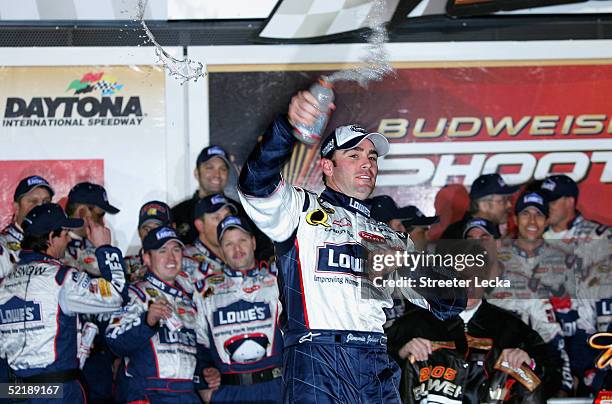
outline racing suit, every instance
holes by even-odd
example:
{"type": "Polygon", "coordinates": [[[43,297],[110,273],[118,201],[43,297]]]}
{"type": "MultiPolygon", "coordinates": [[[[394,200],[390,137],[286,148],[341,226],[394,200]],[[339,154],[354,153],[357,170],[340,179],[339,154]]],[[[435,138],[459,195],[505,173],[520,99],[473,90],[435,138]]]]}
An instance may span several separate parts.
{"type": "Polygon", "coordinates": [[[252,269],[241,271],[226,268],[220,273],[209,275],[200,285],[205,287],[202,312],[207,328],[207,339],[205,343],[210,356],[209,362],[222,373],[221,386],[212,394],[212,402],[252,402],[256,401],[281,402],[282,349],[283,345],[282,336],[277,324],[281,309],[276,275],[265,267],[256,267],[252,269]]]}
{"type": "Polygon", "coordinates": [[[17,224],[13,222],[4,228],[0,233],[0,244],[10,253],[12,262],[14,263],[18,262],[19,258],[19,253],[21,249],[21,243],[23,239],[24,235],[22,230],[17,224]]]}
{"type": "Polygon", "coordinates": [[[578,211],[575,218],[568,224],[568,228],[557,233],[551,228],[544,233],[544,237],[557,248],[561,249],[575,257],[576,261],[574,265],[576,275],[577,293],[584,311],[585,307],[589,307],[589,315],[585,316],[582,312],[576,312],[573,301],[561,300],[556,300],[552,303],[557,306],[556,313],[557,317],[564,325],[564,331],[566,335],[566,345],[571,358],[573,371],[579,377],[580,383],[578,390],[579,394],[592,391],[591,385],[594,373],[593,364],[595,352],[586,345],[585,340],[597,330],[602,331],[606,330],[612,318],[612,276],[610,263],[612,232],[609,227],[586,219],[578,211]],[[581,319],[587,320],[580,323],[581,319]]]}
{"type": "Polygon", "coordinates": [[[127,401],[139,401],[157,403],[201,403],[195,392],[194,379],[198,346],[205,340],[203,324],[197,312],[200,298],[200,293],[194,293],[193,283],[187,274],[181,273],[177,277],[173,286],[159,279],[152,272],[147,272],[143,280],[133,285],[129,285],[129,304],[113,315],[106,331],[106,340],[109,347],[119,356],[123,356],[125,361],[124,380],[127,385],[125,392],[127,401]],[[183,325],[179,330],[171,331],[165,320],[153,327],[148,326],[146,319],[149,304],[158,299],[166,299],[183,325]]]}
{"type": "Polygon", "coordinates": [[[77,238],[75,234],[71,234],[72,238],[66,250],[65,256],[61,259],[63,263],[70,266],[86,272],[93,276],[99,276],[100,272],[98,268],[97,261],[95,255],[95,248],[91,242],[84,238],[77,238]]]}
{"type": "Polygon", "coordinates": [[[210,273],[216,272],[220,272],[225,265],[224,261],[217,256],[204,245],[198,237],[193,244],[186,246],[183,250],[183,255],[191,258],[201,263],[202,264],[200,276],[195,276],[194,279],[197,280],[202,279],[210,273]]]}
{"type": "Polygon", "coordinates": [[[102,277],[93,279],[87,274],[64,265],[60,261],[43,254],[30,251],[22,251],[20,260],[15,270],[0,282],[0,351],[7,359],[16,376],[24,382],[40,383],[47,382],[64,383],[64,402],[84,402],[82,387],[76,379],[78,375],[77,346],[77,313],[100,313],[113,311],[121,307],[126,289],[121,251],[113,247],[103,246],[96,250],[96,256],[102,277]]]}
{"type": "MultiPolygon", "coordinates": [[[[340,400],[358,402],[397,402],[399,398],[397,388],[399,369],[386,353],[386,338],[383,333],[384,309],[393,305],[389,290],[378,291],[368,278],[365,266],[366,246],[402,251],[406,250],[406,242],[385,224],[370,218],[369,207],[366,203],[328,188],[319,196],[286,183],[280,174],[282,166],[289,156],[295,140],[289,122],[282,116],[274,121],[243,167],[239,182],[239,195],[246,212],[261,230],[274,241],[280,275],[279,283],[283,313],[280,320],[284,333],[283,397],[285,402],[331,402],[340,400]]],[[[433,299],[428,303],[410,288],[402,289],[407,299],[422,306],[430,307],[442,316],[452,315],[461,310],[448,302],[433,299]]]]}
{"type": "Polygon", "coordinates": [[[498,251],[497,256],[502,272],[501,278],[510,280],[511,288],[496,288],[489,292],[489,303],[511,311],[518,315],[523,321],[535,330],[552,349],[557,352],[559,357],[563,364],[562,375],[562,389],[567,392],[572,392],[573,380],[570,365],[570,359],[565,348],[564,334],[561,325],[556,319],[554,308],[551,303],[548,296],[540,296],[537,289],[539,281],[537,277],[541,275],[543,279],[555,279],[562,275],[562,280],[570,270],[568,266],[571,259],[565,254],[545,244],[536,249],[534,254],[530,255],[511,240],[505,240],[503,246],[498,251]]]}
{"type": "MultiPolygon", "coordinates": [[[[13,259],[13,255],[5,248],[3,243],[0,243],[0,280],[9,274],[12,270],[14,266],[13,259]]],[[[7,383],[9,380],[9,367],[7,362],[0,352],[0,383],[7,383]]]]}
{"type": "Polygon", "coordinates": [[[510,386],[508,396],[521,398],[521,402],[545,402],[543,397],[550,397],[560,388],[560,364],[549,355],[549,349],[539,335],[510,312],[494,306],[483,300],[468,321],[458,317],[441,322],[430,313],[420,308],[415,308],[399,319],[387,331],[389,342],[389,353],[405,368],[402,383],[402,396],[405,403],[426,402],[421,400],[428,399],[430,403],[471,403],[494,402],[491,395],[501,388],[510,386]],[[528,353],[535,363],[535,373],[542,381],[539,387],[531,393],[518,383],[508,383],[493,366],[501,353],[505,348],[519,348],[528,353]],[[427,361],[411,364],[398,356],[399,350],[413,338],[424,338],[434,342],[454,342],[456,351],[444,350],[434,352],[427,361]],[[437,367],[446,368],[438,376],[433,369],[437,367]],[[430,377],[423,377],[429,365],[431,369],[430,377]]]}
{"type": "Polygon", "coordinates": [[[551,228],[546,231],[543,236],[547,240],[554,241],[555,246],[577,257],[576,269],[579,276],[579,282],[587,297],[592,297],[595,301],[597,320],[597,329],[604,332],[612,321],[612,298],[612,269],[610,259],[612,251],[612,231],[608,226],[587,220],[578,212],[576,216],[568,225],[568,229],[555,233],[551,228]]]}

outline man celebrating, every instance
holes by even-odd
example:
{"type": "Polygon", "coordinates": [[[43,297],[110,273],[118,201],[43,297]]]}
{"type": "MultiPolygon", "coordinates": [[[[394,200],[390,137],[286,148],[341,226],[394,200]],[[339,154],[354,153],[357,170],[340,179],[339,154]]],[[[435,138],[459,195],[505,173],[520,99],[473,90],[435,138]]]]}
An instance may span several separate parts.
{"type": "Polygon", "coordinates": [[[472,217],[478,217],[486,219],[498,225],[507,223],[512,206],[511,195],[520,188],[516,186],[508,186],[499,174],[495,173],[479,176],[473,183],[470,190],[470,206],[469,211],[462,220],[451,224],[444,232],[440,238],[443,239],[461,239],[467,221],[472,217]]]}
{"type": "MultiPolygon", "coordinates": [[[[389,152],[389,143],[383,135],[353,125],[338,127],[321,145],[321,163],[326,189],[319,196],[286,183],[279,172],[290,155],[295,140],[292,131],[297,123],[312,125],[321,113],[315,106],[318,102],[309,92],[303,91],[294,96],[289,107],[288,118],[281,116],[274,121],[243,167],[239,182],[239,194],[246,211],[259,228],[274,241],[282,285],[281,294],[285,316],[281,316],[281,325],[284,329],[284,402],[335,402],[339,401],[376,403],[399,402],[398,385],[399,369],[386,353],[386,338],[383,333],[384,309],[392,306],[391,293],[374,289],[365,268],[366,245],[372,249],[405,250],[406,243],[387,225],[370,218],[370,207],[365,201],[373,191],[378,171],[378,157],[389,152]],[[384,296],[372,298],[376,292],[384,296]]],[[[431,301],[441,316],[453,315],[461,310],[440,301],[431,301]]],[[[430,306],[411,289],[403,289],[408,298],[424,306],[430,306]]]]}
{"type": "Polygon", "coordinates": [[[35,175],[24,178],[20,181],[14,192],[14,221],[4,228],[0,234],[0,242],[10,254],[13,262],[17,262],[23,236],[23,232],[21,224],[26,215],[36,206],[50,202],[55,192],[44,178],[35,175]]]}
{"type": "Polygon", "coordinates": [[[77,313],[98,313],[115,311],[121,307],[126,289],[121,252],[116,248],[108,246],[110,239],[110,231],[102,226],[90,222],[86,233],[97,247],[95,253],[102,278],[92,279],[85,273],[64,265],[58,260],[63,256],[70,238],[67,230],[82,227],[83,221],[79,219],[68,219],[60,205],[50,203],[38,206],[31,210],[23,221],[25,235],[19,262],[15,270],[0,282],[0,355],[5,357],[21,383],[63,383],[63,399],[46,401],[76,403],[85,402],[83,387],[78,383],[77,338],[77,313]]]}
{"type": "Polygon", "coordinates": [[[129,287],[130,302],[124,309],[114,314],[106,331],[106,340],[111,349],[119,355],[129,359],[125,372],[127,402],[175,403],[175,402],[200,404],[193,382],[196,366],[196,351],[205,338],[203,325],[198,314],[200,294],[195,293],[190,278],[182,272],[182,244],[173,228],[163,226],[150,231],[143,240],[144,260],[149,270],[143,280],[129,287]]]}
{"type": "Polygon", "coordinates": [[[210,351],[213,366],[221,371],[221,383],[218,389],[200,391],[204,402],[281,402],[282,337],[277,324],[281,309],[275,271],[259,265],[255,258],[256,241],[251,228],[243,218],[231,216],[224,219],[218,226],[218,238],[226,258],[227,267],[221,274],[211,275],[204,282],[207,286],[202,313],[205,316],[211,338],[206,344],[210,351]]]}

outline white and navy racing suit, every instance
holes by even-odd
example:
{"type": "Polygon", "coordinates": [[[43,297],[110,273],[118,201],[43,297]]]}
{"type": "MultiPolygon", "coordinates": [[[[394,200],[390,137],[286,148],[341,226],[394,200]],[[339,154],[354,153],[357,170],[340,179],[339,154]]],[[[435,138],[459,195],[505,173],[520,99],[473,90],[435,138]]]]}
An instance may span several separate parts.
{"type": "Polygon", "coordinates": [[[84,398],[81,384],[76,381],[78,374],[77,347],[77,313],[102,313],[116,310],[121,307],[126,290],[121,251],[113,247],[103,246],[95,251],[102,277],[93,279],[85,273],[64,265],[60,261],[46,255],[30,251],[22,250],[19,263],[13,272],[0,281],[0,351],[7,359],[16,376],[25,382],[40,383],[64,383],[64,402],[83,402],[84,398]]]}
{"type": "MultiPolygon", "coordinates": [[[[386,353],[386,338],[383,333],[384,310],[393,304],[389,291],[376,290],[367,276],[365,261],[368,252],[365,245],[392,250],[405,250],[406,242],[385,224],[370,218],[369,206],[364,202],[332,190],[328,188],[319,196],[286,183],[279,172],[290,155],[294,141],[292,128],[285,117],[279,117],[272,124],[243,167],[239,182],[239,194],[245,210],[254,222],[275,244],[283,310],[280,322],[284,332],[284,401],[289,402],[327,402],[337,400],[360,402],[397,402],[399,398],[397,387],[399,369],[386,353]]],[[[433,299],[427,302],[411,289],[402,289],[408,299],[422,306],[429,307],[443,318],[461,312],[464,302],[446,301],[433,299]]]]}
{"type": "Polygon", "coordinates": [[[209,366],[214,366],[222,373],[221,386],[212,394],[212,402],[246,402],[258,400],[268,402],[281,402],[282,353],[283,343],[278,323],[281,307],[275,271],[259,265],[249,270],[233,270],[226,267],[222,272],[209,275],[201,284],[204,288],[203,309],[200,314],[205,320],[207,328],[207,340],[205,344],[207,348],[209,366]]]}
{"type": "Polygon", "coordinates": [[[183,272],[177,276],[173,285],[165,282],[148,271],[143,280],[133,285],[129,285],[129,303],[122,309],[114,314],[106,330],[106,340],[108,345],[117,355],[125,358],[124,374],[121,378],[127,385],[122,387],[126,401],[149,401],[155,403],[201,403],[195,391],[194,380],[198,352],[205,338],[203,325],[197,313],[201,297],[200,293],[195,293],[193,283],[189,276],[183,272]],[[184,326],[179,330],[171,331],[165,321],[150,328],[146,320],[149,304],[158,299],[166,299],[184,326]]]}
{"type": "Polygon", "coordinates": [[[584,377],[580,376],[581,385],[578,390],[589,391],[594,372],[592,369],[595,352],[582,342],[597,330],[605,331],[611,323],[612,315],[612,271],[610,259],[612,250],[612,232],[608,226],[587,220],[578,211],[576,216],[568,225],[567,229],[556,233],[551,227],[544,234],[544,238],[558,248],[572,254],[576,259],[574,266],[576,275],[577,291],[583,306],[588,306],[594,311],[593,315],[594,319],[589,319],[588,324],[579,324],[580,317],[572,307],[573,303],[565,300],[558,300],[553,303],[557,306],[556,313],[558,318],[565,324],[566,342],[568,337],[574,340],[575,352],[572,356],[572,346],[566,346],[571,357],[579,358],[572,361],[572,367],[581,375],[586,368],[584,377]]]}
{"type": "Polygon", "coordinates": [[[612,231],[608,226],[587,220],[578,212],[576,216],[569,224],[567,229],[556,233],[550,228],[545,232],[543,237],[553,243],[557,247],[576,256],[578,260],[575,264],[579,285],[587,297],[592,297],[595,301],[597,317],[597,329],[601,332],[606,331],[612,322],[612,276],[611,258],[612,248],[612,231]]]}
{"type": "Polygon", "coordinates": [[[201,263],[200,274],[202,275],[194,277],[195,280],[199,280],[211,273],[223,271],[222,270],[225,264],[221,258],[217,256],[209,249],[197,238],[193,244],[185,246],[183,250],[183,255],[191,258],[201,263]]]}
{"type": "Polygon", "coordinates": [[[76,234],[71,234],[72,239],[68,245],[65,256],[60,260],[65,264],[86,272],[93,276],[99,276],[100,274],[95,255],[95,247],[87,238],[77,238],[76,234]]]}
{"type": "Polygon", "coordinates": [[[0,243],[11,255],[12,262],[14,263],[18,262],[19,258],[19,253],[21,249],[21,243],[24,236],[23,231],[17,224],[13,222],[5,227],[0,233],[0,243]]]}
{"type": "Polygon", "coordinates": [[[500,279],[510,280],[510,287],[500,287],[489,291],[487,301],[492,304],[515,313],[527,324],[540,335],[551,351],[551,355],[555,355],[563,365],[562,374],[562,389],[567,392],[572,392],[573,380],[570,365],[570,359],[565,349],[564,335],[561,324],[556,320],[554,309],[548,297],[540,296],[537,289],[538,285],[537,274],[549,274],[556,278],[553,273],[557,273],[563,276],[569,272],[566,261],[567,255],[543,243],[532,256],[522,249],[512,240],[506,240],[503,245],[498,251],[497,256],[501,271],[500,279]]]}

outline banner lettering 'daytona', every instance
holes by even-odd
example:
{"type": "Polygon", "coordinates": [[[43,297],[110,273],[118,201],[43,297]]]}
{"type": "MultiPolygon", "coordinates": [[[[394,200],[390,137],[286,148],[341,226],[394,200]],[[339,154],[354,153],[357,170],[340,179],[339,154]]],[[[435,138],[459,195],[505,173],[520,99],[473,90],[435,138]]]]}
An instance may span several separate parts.
{"type": "Polygon", "coordinates": [[[143,104],[143,90],[149,91],[138,83],[139,78],[130,69],[118,67],[103,67],[99,68],[85,67],[33,67],[29,68],[8,68],[6,72],[0,74],[4,81],[0,107],[3,127],[17,128],[30,127],[81,127],[114,126],[141,127],[148,116],[148,112],[143,104]],[[8,83],[22,83],[19,87],[8,83]]]}

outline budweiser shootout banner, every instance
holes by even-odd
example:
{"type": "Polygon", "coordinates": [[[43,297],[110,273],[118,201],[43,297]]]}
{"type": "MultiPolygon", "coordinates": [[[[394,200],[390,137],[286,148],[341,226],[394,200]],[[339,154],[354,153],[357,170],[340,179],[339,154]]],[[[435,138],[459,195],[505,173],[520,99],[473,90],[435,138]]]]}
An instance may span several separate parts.
{"type": "MultiPolygon", "coordinates": [[[[337,111],[333,114],[328,130],[342,124],[356,122],[386,135],[392,143],[391,152],[381,161],[376,193],[391,194],[400,205],[414,204],[431,215],[437,210],[446,222],[460,218],[460,210],[467,208],[469,184],[482,173],[501,172],[509,183],[522,184],[555,173],[567,173],[580,183],[579,206],[587,216],[612,225],[612,213],[608,206],[612,196],[612,110],[606,94],[612,89],[612,63],[582,60],[578,61],[543,62],[463,63],[429,63],[426,68],[405,63],[395,63],[397,75],[379,83],[371,83],[367,90],[350,83],[339,83],[335,88],[337,111]]],[[[329,72],[323,64],[317,71],[314,65],[269,65],[264,67],[209,66],[210,140],[225,147],[233,153],[238,166],[242,163],[267,125],[277,113],[285,111],[295,90],[307,88],[318,76],[329,72]]],[[[321,173],[317,166],[318,152],[299,146],[285,169],[285,175],[293,182],[315,189],[321,187],[321,173]]]]}
{"type": "MultiPolygon", "coordinates": [[[[13,212],[13,193],[19,179],[36,173],[47,178],[56,191],[55,202],[64,200],[73,184],[82,181],[90,181],[105,185],[111,203],[121,209],[120,214],[108,218],[118,243],[123,249],[136,244],[136,225],[139,206],[147,199],[166,197],[166,141],[165,76],[162,68],[151,65],[99,65],[74,66],[0,66],[0,131],[3,143],[0,153],[0,215],[4,224],[11,220],[13,212]]],[[[77,51],[70,53],[78,60],[77,51]]]]}

